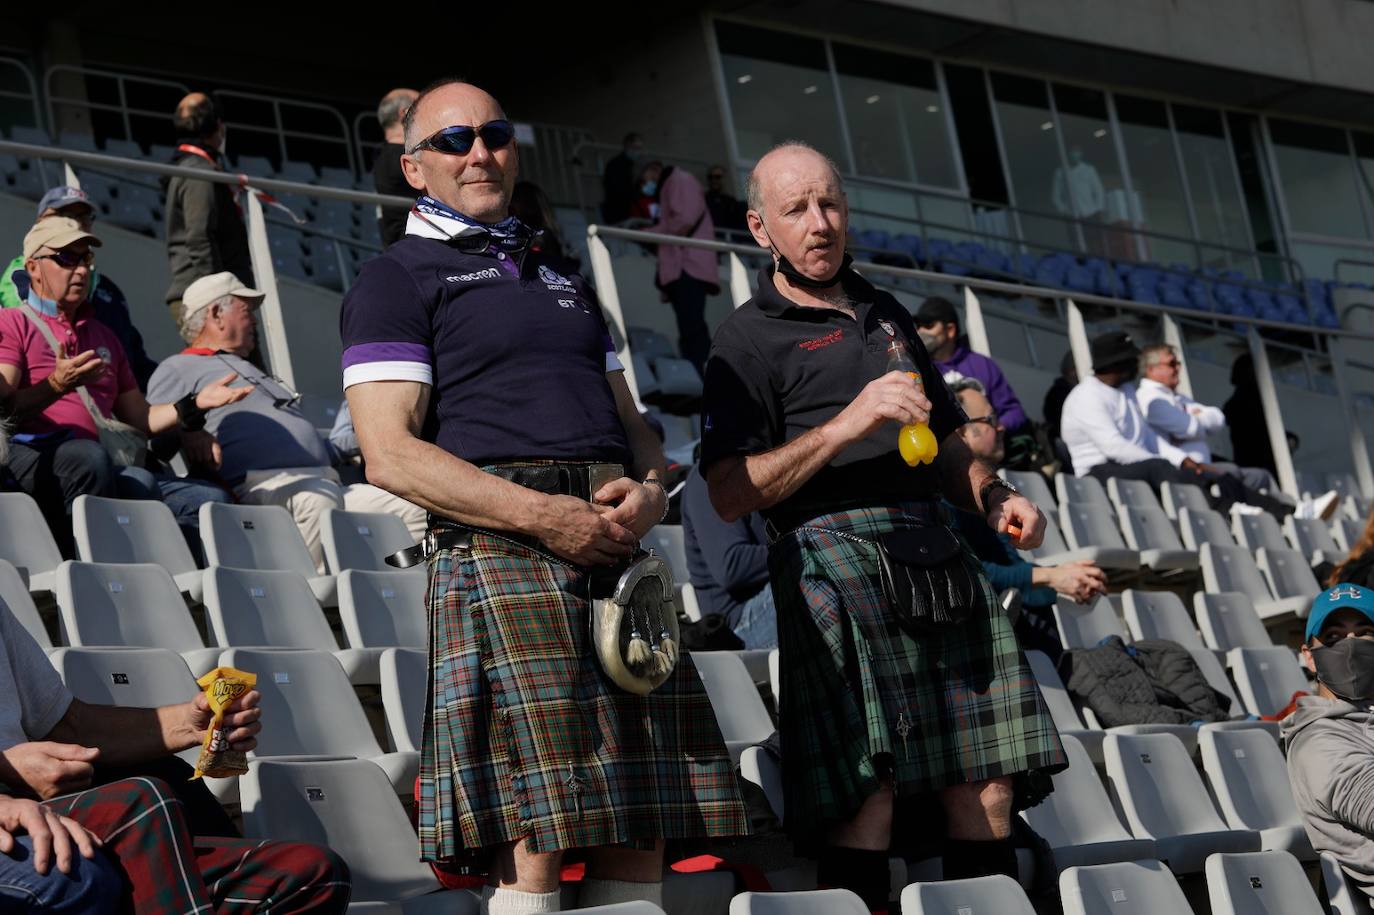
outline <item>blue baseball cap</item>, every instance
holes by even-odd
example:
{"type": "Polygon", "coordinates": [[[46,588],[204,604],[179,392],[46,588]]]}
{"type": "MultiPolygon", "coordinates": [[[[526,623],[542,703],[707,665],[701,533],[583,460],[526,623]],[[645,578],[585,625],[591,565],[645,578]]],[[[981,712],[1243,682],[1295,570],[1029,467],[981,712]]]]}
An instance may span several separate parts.
{"type": "Polygon", "coordinates": [[[39,218],[48,209],[60,209],[70,204],[79,203],[86,205],[94,211],[95,208],[87,194],[79,188],[64,185],[49,189],[44,195],[38,205],[37,214],[39,218]]]}
{"type": "Polygon", "coordinates": [[[1312,604],[1307,619],[1305,640],[1310,642],[1313,637],[1319,635],[1328,617],[1336,611],[1347,609],[1359,611],[1374,624],[1374,590],[1351,583],[1339,583],[1317,595],[1312,604]]]}

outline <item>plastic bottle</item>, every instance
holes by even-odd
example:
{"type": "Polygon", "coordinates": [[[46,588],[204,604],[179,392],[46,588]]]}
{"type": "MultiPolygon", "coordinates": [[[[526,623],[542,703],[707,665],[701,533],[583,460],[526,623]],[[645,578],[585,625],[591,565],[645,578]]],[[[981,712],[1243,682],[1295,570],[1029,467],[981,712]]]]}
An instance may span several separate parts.
{"type": "MultiPolygon", "coordinates": [[[[915,467],[919,464],[932,464],[938,453],[938,441],[925,422],[905,425],[899,430],[898,447],[899,452],[908,465],[915,467]]],[[[907,373],[923,388],[921,377],[903,342],[895,339],[888,347],[888,371],[899,371],[907,373]]]]}

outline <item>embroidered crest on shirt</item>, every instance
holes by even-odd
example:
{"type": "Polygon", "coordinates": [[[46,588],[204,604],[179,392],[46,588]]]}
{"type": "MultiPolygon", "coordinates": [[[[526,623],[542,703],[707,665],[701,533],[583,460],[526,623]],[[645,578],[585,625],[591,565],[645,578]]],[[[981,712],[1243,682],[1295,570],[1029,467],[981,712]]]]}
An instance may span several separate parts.
{"type": "Polygon", "coordinates": [[[538,269],[539,278],[543,281],[550,290],[562,292],[576,292],[575,288],[569,279],[556,272],[544,265],[540,265],[538,269]]]}
{"type": "Polygon", "coordinates": [[[891,322],[885,319],[879,319],[878,323],[882,329],[886,332],[889,337],[896,337],[896,328],[891,322]]]}

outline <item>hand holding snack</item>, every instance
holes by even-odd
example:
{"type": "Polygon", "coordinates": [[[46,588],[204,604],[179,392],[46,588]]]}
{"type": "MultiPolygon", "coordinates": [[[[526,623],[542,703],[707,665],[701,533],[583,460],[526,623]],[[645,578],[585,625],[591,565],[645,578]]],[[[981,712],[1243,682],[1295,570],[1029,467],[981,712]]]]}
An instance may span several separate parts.
{"type": "Polygon", "coordinates": [[[256,706],[260,695],[252,689],[256,682],[256,675],[229,668],[216,668],[197,680],[203,691],[191,704],[192,714],[197,730],[205,729],[205,737],[193,779],[203,776],[226,777],[242,774],[247,771],[246,753],[257,745],[254,736],[262,728],[258,721],[262,711],[256,706]]]}

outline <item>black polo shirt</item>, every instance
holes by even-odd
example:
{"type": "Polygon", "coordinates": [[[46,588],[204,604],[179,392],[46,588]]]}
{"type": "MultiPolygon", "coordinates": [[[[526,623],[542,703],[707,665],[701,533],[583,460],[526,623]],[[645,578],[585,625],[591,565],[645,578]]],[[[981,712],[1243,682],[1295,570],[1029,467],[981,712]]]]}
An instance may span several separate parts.
{"type": "MultiPolygon", "coordinates": [[[[870,382],[887,372],[887,346],[894,337],[905,341],[932,403],[930,428],[941,442],[968,419],[920,343],[912,318],[893,296],[877,289],[852,270],[843,277],[843,288],[856,306],[854,319],[838,309],[798,306],[776,291],[771,266],[760,273],[757,295],[733,313],[716,331],[705,377],[705,402],[701,464],[704,469],[725,456],[762,453],[782,445],[838,415],[870,382]]],[[[939,498],[940,480],[933,465],[908,466],[897,451],[898,424],[889,422],[843,451],[786,500],[763,512],[770,519],[818,514],[843,508],[939,498]]]]}

